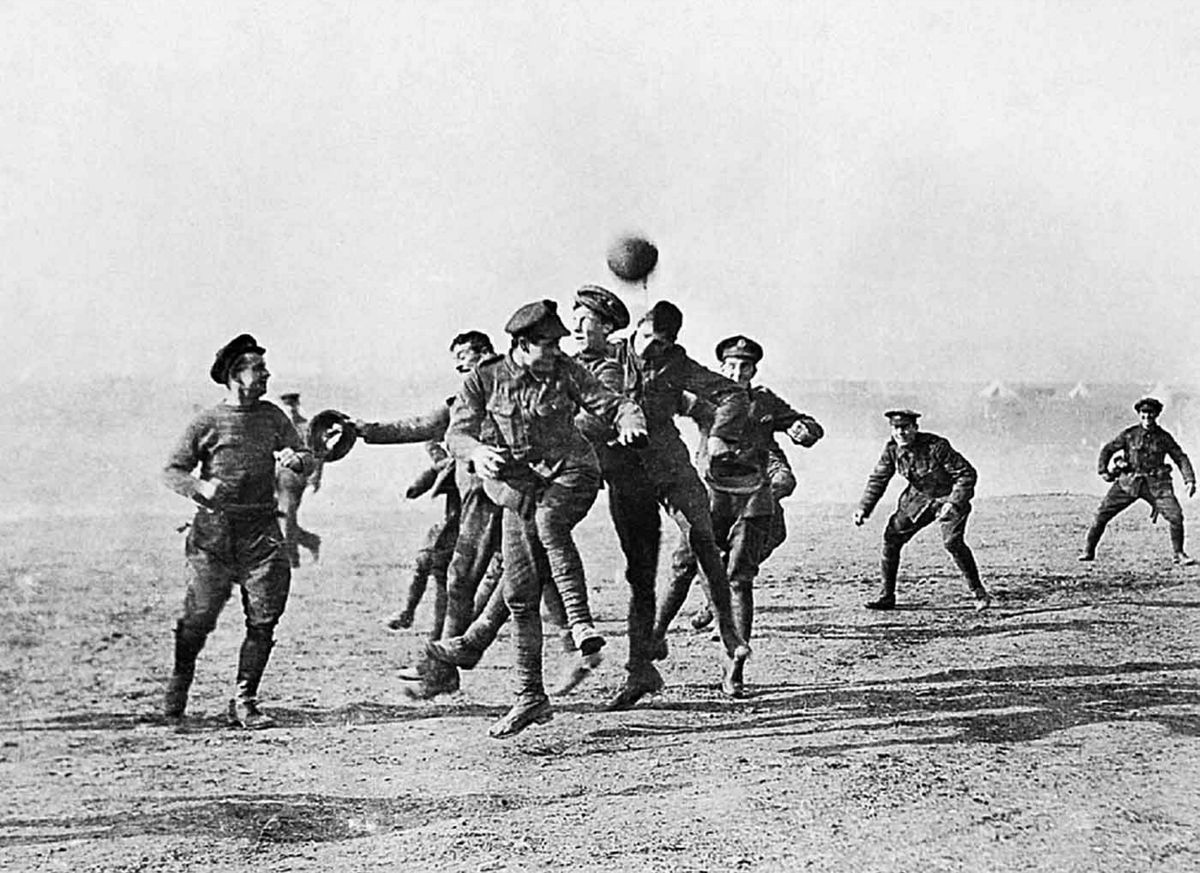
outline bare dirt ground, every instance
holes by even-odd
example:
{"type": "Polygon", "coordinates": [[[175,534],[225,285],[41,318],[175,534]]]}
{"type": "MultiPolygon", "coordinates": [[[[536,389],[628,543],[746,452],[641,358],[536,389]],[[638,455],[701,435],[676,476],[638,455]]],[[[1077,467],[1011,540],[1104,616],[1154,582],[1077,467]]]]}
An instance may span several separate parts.
{"type": "MultiPolygon", "coordinates": [[[[621,679],[624,595],[612,533],[599,510],[579,530],[609,657],[598,676],[556,705],[556,720],[503,743],[487,738],[486,727],[509,703],[508,634],[454,694],[425,705],[403,700],[394,674],[419,646],[419,631],[389,633],[378,620],[394,606],[425,516],[306,506],[305,522],[327,538],[322,563],[300,569],[262,694],[281,727],[256,733],[227,729],[221,720],[241,633],[240,606],[232,602],[201,660],[189,724],[172,730],[153,719],[169,664],[172,622],[183,590],[182,538],[171,530],[185,515],[13,521],[0,529],[0,868],[7,870],[649,870],[922,870],[1170,871],[1200,869],[1200,621],[1200,570],[1172,567],[1166,531],[1135,507],[1115,522],[1092,567],[1073,560],[1095,497],[1046,495],[979,500],[968,535],[999,604],[977,616],[934,530],[921,535],[906,551],[897,612],[873,615],[860,606],[872,594],[883,510],[861,531],[851,526],[849,505],[790,504],[791,537],[761,576],[750,699],[735,703],[718,694],[718,651],[707,635],[680,628],[672,635],[666,692],[626,714],[598,711],[621,679]]],[[[548,673],[563,663],[549,647],[548,673]]]]}

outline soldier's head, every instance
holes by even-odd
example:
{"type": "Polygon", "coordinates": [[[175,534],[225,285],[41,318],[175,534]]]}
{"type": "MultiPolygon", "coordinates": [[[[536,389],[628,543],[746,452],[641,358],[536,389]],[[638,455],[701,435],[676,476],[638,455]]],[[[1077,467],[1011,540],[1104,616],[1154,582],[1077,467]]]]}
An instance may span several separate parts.
{"type": "Polygon", "coordinates": [[[238,399],[256,401],[266,394],[270,374],[265,363],[265,350],[250,334],[241,334],[217,351],[209,376],[216,382],[237,393],[238,399]]]}
{"type": "Polygon", "coordinates": [[[891,426],[892,437],[899,446],[905,446],[910,444],[914,441],[919,430],[918,420],[921,414],[910,409],[887,410],[884,414],[891,426]]]}
{"type": "Polygon", "coordinates": [[[1140,421],[1143,427],[1149,429],[1155,426],[1158,418],[1162,411],[1163,405],[1158,399],[1151,397],[1146,397],[1139,400],[1134,406],[1135,411],[1138,412],[1140,421]]]}
{"type": "Polygon", "coordinates": [[[646,361],[662,355],[675,344],[683,319],[681,311],[668,301],[658,301],[642,316],[631,339],[634,353],[646,361]]]}
{"type": "Polygon", "coordinates": [[[556,302],[549,300],[541,300],[520,307],[507,322],[504,329],[512,336],[511,351],[514,361],[527,368],[536,375],[543,376],[552,372],[557,360],[561,355],[560,340],[570,334],[558,315],[556,302]]]}
{"type": "Polygon", "coordinates": [[[719,362],[722,375],[746,387],[750,385],[757,372],[757,366],[763,355],[763,349],[759,343],[741,334],[726,338],[717,344],[715,353],[719,362]]]}
{"type": "Polygon", "coordinates": [[[300,394],[297,392],[286,392],[279,395],[281,403],[287,408],[291,410],[297,409],[300,405],[300,394]]]}
{"type": "Polygon", "coordinates": [[[572,336],[582,349],[602,351],[606,347],[610,333],[629,326],[630,318],[626,305],[612,292],[598,285],[584,285],[576,291],[572,313],[574,322],[572,336]]]}
{"type": "Polygon", "coordinates": [[[449,346],[454,362],[456,371],[464,374],[471,371],[483,358],[495,353],[491,340],[486,334],[477,330],[469,330],[455,336],[449,346]]]}

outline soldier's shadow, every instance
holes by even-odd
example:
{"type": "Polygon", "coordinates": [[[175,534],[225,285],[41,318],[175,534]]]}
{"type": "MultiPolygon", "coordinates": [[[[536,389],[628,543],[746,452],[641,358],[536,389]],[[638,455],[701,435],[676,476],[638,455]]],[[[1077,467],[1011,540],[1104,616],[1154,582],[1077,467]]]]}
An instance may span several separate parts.
{"type": "Polygon", "coordinates": [[[718,741],[766,741],[798,756],[829,756],[855,750],[978,743],[1028,743],[1071,728],[1100,723],[1141,723],[1158,725],[1179,736],[1200,737],[1200,683],[1168,674],[1200,670],[1200,661],[1175,663],[1135,662],[1113,665],[1031,665],[950,671],[877,682],[860,682],[845,686],[781,684],[752,687],[748,701],[700,700],[652,703],[646,708],[663,713],[687,713],[689,717],[676,723],[657,718],[653,723],[628,722],[591,732],[583,754],[618,752],[662,743],[665,738],[701,734],[718,741]],[[696,721],[695,714],[729,713],[729,719],[696,721]],[[739,705],[750,711],[739,715],[739,705]]]}

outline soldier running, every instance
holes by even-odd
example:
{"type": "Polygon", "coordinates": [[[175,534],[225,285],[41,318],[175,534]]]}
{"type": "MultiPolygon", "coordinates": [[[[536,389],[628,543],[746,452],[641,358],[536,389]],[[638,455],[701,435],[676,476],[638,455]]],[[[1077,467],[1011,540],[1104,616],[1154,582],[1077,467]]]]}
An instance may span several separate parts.
{"type": "Polygon", "coordinates": [[[305,477],[315,469],[315,460],[284,412],[263,399],[270,375],[264,359],[265,351],[250,334],[241,334],[218,351],[210,371],[211,379],[228,391],[223,402],[200,413],[193,419],[167,461],[162,478],[169,489],[199,504],[186,539],[185,551],[191,572],[182,614],[175,628],[174,668],[164,698],[164,717],[173,722],[184,717],[197,659],[235,585],[240,589],[246,629],[239,655],[234,696],[228,705],[230,722],[252,730],[274,725],[274,719],[258,707],[258,689],[274,643],[274,630],[287,604],[291,568],[278,522],[275,491],[277,465],[305,477]]]}
{"type": "MultiPolygon", "coordinates": [[[[710,473],[706,478],[715,533],[724,558],[731,589],[733,614],[741,637],[749,642],[753,621],[753,583],[768,552],[778,544],[772,543],[774,514],[778,506],[769,474],[775,432],[785,432],[795,444],[811,448],[825,433],[815,419],[797,411],[764,386],[752,384],[764,352],[759,342],[738,334],[721,341],[714,350],[723,374],[750,392],[750,410],[736,458],[744,466],[739,475],[721,480],[710,473]]],[[[672,563],[672,581],[659,610],[655,633],[662,638],[685,601],[698,567],[688,544],[681,542],[672,563]]],[[[738,664],[731,678],[731,690],[736,698],[744,695],[743,667],[738,664]]],[[[709,420],[701,419],[702,444],[708,433],[709,420]]]]}
{"type": "MultiPolygon", "coordinates": [[[[299,547],[303,547],[310,552],[314,562],[319,560],[321,544],[320,536],[302,527],[298,520],[298,513],[305,489],[310,488],[315,493],[321,488],[322,464],[319,459],[311,476],[304,476],[282,466],[278,469],[276,495],[283,524],[286,551],[292,568],[300,567],[299,547]]],[[[308,419],[304,416],[300,406],[300,394],[296,392],[287,392],[279,395],[292,423],[305,445],[309,445],[308,419]]]]}

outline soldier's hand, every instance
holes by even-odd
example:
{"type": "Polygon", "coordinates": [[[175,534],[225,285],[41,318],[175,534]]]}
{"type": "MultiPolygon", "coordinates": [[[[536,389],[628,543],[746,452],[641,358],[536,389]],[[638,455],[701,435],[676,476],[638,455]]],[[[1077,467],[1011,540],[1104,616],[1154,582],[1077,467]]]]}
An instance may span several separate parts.
{"type": "Polygon", "coordinates": [[[957,507],[953,504],[949,503],[945,503],[938,509],[937,517],[939,521],[949,520],[955,517],[958,512],[957,507]]]}
{"type": "Polygon", "coordinates": [[[639,448],[646,446],[649,441],[648,434],[645,428],[636,427],[621,429],[617,437],[618,443],[624,446],[639,448]]]}
{"type": "Polygon", "coordinates": [[[204,506],[211,508],[215,508],[220,504],[219,495],[222,484],[221,480],[215,478],[208,480],[197,480],[196,486],[197,498],[197,502],[204,506]]]}
{"type": "Polygon", "coordinates": [[[505,454],[497,447],[482,445],[475,449],[470,456],[473,467],[478,474],[486,478],[497,479],[506,461],[505,454]]]}
{"type": "Polygon", "coordinates": [[[707,441],[707,451],[710,459],[718,458],[734,453],[734,446],[719,437],[714,436],[710,436],[707,441]]]}
{"type": "Polygon", "coordinates": [[[285,447],[274,454],[278,464],[295,472],[303,472],[304,464],[302,457],[293,449],[289,447],[285,447]]]}
{"type": "Polygon", "coordinates": [[[867,518],[867,514],[861,509],[857,509],[854,514],[853,519],[855,526],[862,526],[867,518]]]}
{"type": "Polygon", "coordinates": [[[355,418],[350,420],[349,424],[354,430],[358,436],[362,436],[367,428],[369,423],[360,418],[355,418]]]}
{"type": "Polygon", "coordinates": [[[1196,493],[1196,482],[1188,482],[1185,487],[1186,487],[1187,498],[1193,498],[1196,493]]]}

